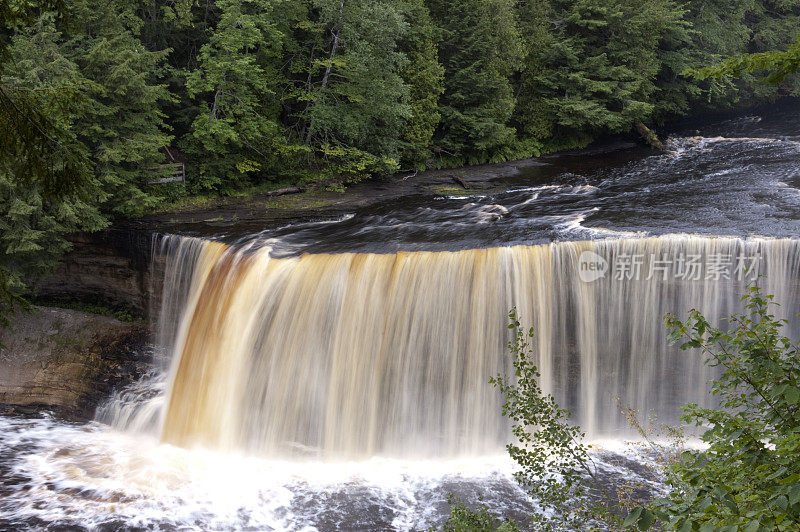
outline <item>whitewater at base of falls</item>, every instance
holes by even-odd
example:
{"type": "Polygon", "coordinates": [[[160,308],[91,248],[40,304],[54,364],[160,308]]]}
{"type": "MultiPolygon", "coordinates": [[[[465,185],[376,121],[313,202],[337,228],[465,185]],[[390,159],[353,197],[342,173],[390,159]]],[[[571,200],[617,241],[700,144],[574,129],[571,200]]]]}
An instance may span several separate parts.
{"type": "Polygon", "coordinates": [[[448,494],[453,493],[474,504],[480,497],[498,511],[521,520],[536,507],[513,481],[508,456],[502,455],[455,460],[408,461],[377,458],[359,462],[284,461],[265,459],[233,453],[185,449],[162,444],[152,436],[119,432],[97,424],[75,426],[50,419],[0,418],[0,444],[5,449],[0,461],[3,481],[0,485],[0,529],[42,528],[46,526],[75,526],[98,530],[114,530],[133,527],[190,530],[421,530],[441,521],[449,513],[448,494]]]}
{"type": "MultiPolygon", "coordinates": [[[[514,467],[506,453],[445,460],[401,460],[376,457],[361,461],[278,460],[200,449],[189,450],[161,443],[151,435],[116,431],[103,424],[75,425],[50,418],[0,417],[0,508],[0,530],[63,529],[110,531],[124,529],[218,531],[241,530],[292,530],[296,531],[381,530],[420,531],[443,522],[451,514],[447,498],[452,494],[470,506],[485,504],[494,512],[522,524],[541,509],[513,480],[514,467]]],[[[624,481],[650,487],[655,494],[664,491],[658,480],[641,474],[654,464],[635,447],[615,442],[599,442],[592,455],[605,490],[613,494],[624,481]]]]}

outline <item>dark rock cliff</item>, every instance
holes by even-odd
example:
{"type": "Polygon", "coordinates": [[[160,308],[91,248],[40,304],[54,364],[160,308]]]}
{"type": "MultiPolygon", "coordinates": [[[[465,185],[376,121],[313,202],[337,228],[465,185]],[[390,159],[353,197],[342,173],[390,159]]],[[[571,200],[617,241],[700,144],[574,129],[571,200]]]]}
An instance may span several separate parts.
{"type": "Polygon", "coordinates": [[[74,247],[64,258],[57,270],[37,284],[37,296],[42,302],[68,300],[104,306],[119,310],[127,310],[136,318],[149,319],[158,304],[162,272],[158,271],[160,260],[153,260],[154,234],[133,229],[114,228],[93,234],[79,233],[69,237],[74,247]]]}

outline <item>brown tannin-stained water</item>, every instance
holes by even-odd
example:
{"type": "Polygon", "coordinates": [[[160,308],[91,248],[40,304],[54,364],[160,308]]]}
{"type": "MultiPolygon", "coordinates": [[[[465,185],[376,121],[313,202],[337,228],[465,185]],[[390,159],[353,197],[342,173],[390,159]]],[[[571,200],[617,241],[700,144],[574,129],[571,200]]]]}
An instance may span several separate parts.
{"type": "Polygon", "coordinates": [[[507,312],[514,305],[522,319],[536,330],[536,353],[543,387],[572,409],[576,420],[593,439],[629,435],[617,401],[643,412],[656,411],[672,423],[683,402],[707,402],[706,383],[713,375],[700,358],[668,346],[662,316],[694,308],[707,309],[712,322],[735,311],[748,279],[762,278],[766,292],[777,293],[787,308],[796,308],[797,275],[800,270],[800,240],[666,236],[653,238],[584,241],[449,252],[415,252],[392,254],[308,254],[293,258],[271,258],[269,248],[238,250],[207,241],[182,239],[166,244],[179,256],[181,246],[202,247],[195,264],[172,263],[168,267],[195,272],[186,312],[180,315],[161,434],[163,441],[185,447],[198,446],[277,457],[312,456],[325,459],[365,459],[376,455],[411,459],[474,456],[501,451],[509,436],[505,422],[499,415],[500,395],[488,383],[491,376],[509,371],[507,312]],[[584,281],[581,259],[589,256],[609,266],[606,277],[584,281]],[[670,269],[679,257],[694,258],[699,268],[685,279],[676,279],[670,269]],[[625,257],[642,258],[638,277],[619,270],[625,257]],[[700,271],[716,260],[725,260],[728,271],[700,271]]]}

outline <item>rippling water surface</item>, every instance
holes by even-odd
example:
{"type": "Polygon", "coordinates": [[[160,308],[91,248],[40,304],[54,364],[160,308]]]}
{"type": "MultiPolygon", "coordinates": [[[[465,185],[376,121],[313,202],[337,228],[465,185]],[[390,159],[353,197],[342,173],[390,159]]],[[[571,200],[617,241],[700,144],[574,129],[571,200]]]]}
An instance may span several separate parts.
{"type": "Polygon", "coordinates": [[[469,249],[503,245],[526,244],[648,234],[695,233],[709,235],[792,237],[800,233],[800,111],[795,105],[757,116],[748,116],[711,124],[700,130],[678,131],[666,141],[668,152],[660,155],[644,149],[631,149],[610,153],[549,156],[541,159],[541,165],[521,168],[517,176],[498,178],[488,190],[463,190],[454,195],[404,197],[333,220],[271,229],[254,239],[270,239],[277,253],[365,251],[374,252],[469,249]]]}

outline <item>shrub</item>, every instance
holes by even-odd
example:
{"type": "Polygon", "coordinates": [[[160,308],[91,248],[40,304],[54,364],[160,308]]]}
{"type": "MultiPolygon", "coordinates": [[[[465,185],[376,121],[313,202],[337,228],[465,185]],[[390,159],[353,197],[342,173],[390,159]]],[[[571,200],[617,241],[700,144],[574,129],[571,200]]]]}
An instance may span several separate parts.
{"type": "Polygon", "coordinates": [[[623,524],[645,530],[653,526],[656,517],[666,528],[687,531],[736,530],[800,530],[800,412],[800,356],[797,345],[780,332],[787,322],[772,315],[773,296],[763,295],[757,287],[751,286],[743,298],[744,312],[728,318],[728,328],[713,327],[699,311],[692,310],[685,322],[669,314],[666,319],[672,341],[681,343],[681,349],[699,349],[706,357],[706,363],[721,369],[721,376],[713,382],[712,394],[720,399],[718,408],[702,408],[695,403],[684,407],[683,421],[704,427],[702,438],[708,448],[683,452],[680,460],[670,468],[669,481],[671,492],[647,508],[639,507],[632,512],[623,524]]]}

